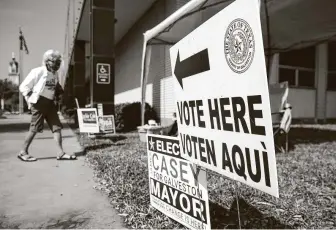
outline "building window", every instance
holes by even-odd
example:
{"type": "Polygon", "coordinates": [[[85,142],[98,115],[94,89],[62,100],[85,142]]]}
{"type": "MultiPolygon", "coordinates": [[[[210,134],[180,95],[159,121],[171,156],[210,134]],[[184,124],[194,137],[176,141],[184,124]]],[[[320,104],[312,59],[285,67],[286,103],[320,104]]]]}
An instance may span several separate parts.
{"type": "Polygon", "coordinates": [[[288,52],[280,53],[279,68],[279,82],[288,81],[289,86],[296,87],[304,87],[315,88],[315,47],[314,47],[303,48],[305,49],[293,50],[288,52]]]}
{"type": "Polygon", "coordinates": [[[329,70],[328,76],[327,89],[330,90],[336,90],[336,71],[334,72],[330,72],[329,70]]]}
{"type": "Polygon", "coordinates": [[[315,85],[315,71],[313,70],[298,70],[298,86],[309,87],[314,87],[315,85]]]}
{"type": "Polygon", "coordinates": [[[328,76],[327,89],[330,90],[336,90],[336,42],[330,42],[328,45],[328,76]]]}
{"type": "Polygon", "coordinates": [[[328,67],[329,71],[336,71],[336,42],[330,42],[328,45],[328,67]]]}
{"type": "Polygon", "coordinates": [[[296,74],[295,69],[288,69],[283,67],[279,67],[279,82],[283,82],[287,81],[289,86],[295,86],[296,84],[296,74]]]}

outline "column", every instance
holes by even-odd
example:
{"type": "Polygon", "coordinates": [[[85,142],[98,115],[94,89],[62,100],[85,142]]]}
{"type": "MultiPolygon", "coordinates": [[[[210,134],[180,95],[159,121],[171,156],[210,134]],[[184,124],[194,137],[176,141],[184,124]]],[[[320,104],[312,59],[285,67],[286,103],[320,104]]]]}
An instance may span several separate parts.
{"type": "Polygon", "coordinates": [[[97,104],[102,103],[103,105],[103,110],[105,115],[109,115],[114,114],[114,25],[115,21],[114,0],[107,1],[105,0],[90,0],[91,5],[90,24],[90,64],[91,68],[90,93],[90,102],[92,106],[96,107],[97,104]]]}
{"type": "Polygon", "coordinates": [[[65,80],[64,85],[64,94],[62,98],[62,104],[66,106],[66,108],[73,108],[75,105],[73,90],[74,90],[73,81],[73,65],[71,64],[69,65],[68,74],[65,80]]]}
{"type": "Polygon", "coordinates": [[[270,60],[270,72],[268,73],[269,75],[269,84],[275,84],[279,82],[279,53],[274,53],[276,54],[273,54],[270,60]]]}
{"type": "Polygon", "coordinates": [[[328,47],[326,43],[321,44],[316,46],[315,63],[315,71],[316,93],[316,104],[315,121],[318,122],[325,122],[326,118],[326,98],[327,86],[328,64],[328,47]]]}
{"type": "Polygon", "coordinates": [[[86,102],[85,87],[85,41],[76,40],[75,42],[73,54],[73,77],[74,97],[78,98],[79,106],[81,107],[85,107],[86,102]]]}

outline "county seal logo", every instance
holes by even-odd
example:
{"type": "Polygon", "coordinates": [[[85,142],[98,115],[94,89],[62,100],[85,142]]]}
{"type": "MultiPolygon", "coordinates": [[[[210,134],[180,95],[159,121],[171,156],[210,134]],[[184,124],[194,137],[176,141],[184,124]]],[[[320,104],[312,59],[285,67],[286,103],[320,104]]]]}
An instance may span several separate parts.
{"type": "Polygon", "coordinates": [[[226,31],[224,40],[225,50],[225,56],[228,66],[236,73],[240,74],[245,72],[250,66],[253,60],[255,51],[255,42],[253,32],[249,24],[244,20],[239,18],[232,21],[229,25],[226,31]]]}

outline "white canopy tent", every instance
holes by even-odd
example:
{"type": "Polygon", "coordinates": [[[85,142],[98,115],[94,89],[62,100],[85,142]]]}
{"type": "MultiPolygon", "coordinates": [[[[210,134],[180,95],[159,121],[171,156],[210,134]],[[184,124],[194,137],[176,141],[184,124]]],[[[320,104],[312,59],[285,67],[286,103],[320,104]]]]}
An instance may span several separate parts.
{"type": "MultiPolygon", "coordinates": [[[[305,47],[333,40],[336,40],[336,17],[335,13],[336,7],[336,0],[261,0],[261,6],[260,13],[265,51],[269,58],[272,54],[305,47]]],[[[149,44],[156,42],[167,44],[173,44],[177,42],[215,14],[233,2],[233,0],[191,0],[186,4],[158,25],[144,33],[144,41],[142,61],[141,86],[142,94],[142,125],[144,125],[144,110],[148,69],[150,66],[151,46],[149,44]]]]}

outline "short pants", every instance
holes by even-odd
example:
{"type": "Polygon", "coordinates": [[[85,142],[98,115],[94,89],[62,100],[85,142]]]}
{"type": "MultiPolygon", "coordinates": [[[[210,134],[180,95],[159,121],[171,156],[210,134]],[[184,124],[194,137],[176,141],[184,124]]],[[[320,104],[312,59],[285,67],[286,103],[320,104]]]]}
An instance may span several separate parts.
{"type": "Polygon", "coordinates": [[[32,116],[31,118],[30,131],[35,132],[43,132],[44,126],[44,119],[45,119],[50,129],[53,133],[57,131],[62,129],[63,127],[60,121],[55,103],[51,100],[44,97],[40,96],[36,104],[32,104],[31,109],[32,116]]]}

